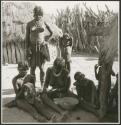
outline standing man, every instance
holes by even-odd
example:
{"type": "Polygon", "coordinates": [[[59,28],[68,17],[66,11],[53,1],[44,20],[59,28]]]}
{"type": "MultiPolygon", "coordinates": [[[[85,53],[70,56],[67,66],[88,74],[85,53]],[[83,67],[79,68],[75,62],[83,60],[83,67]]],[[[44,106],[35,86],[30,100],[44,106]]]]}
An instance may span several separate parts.
{"type": "Polygon", "coordinates": [[[61,56],[65,61],[65,67],[70,73],[71,68],[70,64],[71,60],[72,44],[73,40],[71,36],[67,33],[65,33],[64,32],[63,37],[62,36],[59,40],[59,45],[61,52],[61,56]]]}
{"type": "Polygon", "coordinates": [[[37,66],[39,66],[40,72],[40,76],[41,86],[43,86],[45,73],[44,70],[44,66],[46,61],[50,61],[50,59],[49,50],[46,42],[44,41],[48,41],[51,36],[52,36],[52,32],[49,26],[44,22],[43,17],[43,10],[40,6],[36,6],[34,9],[34,19],[32,21],[28,22],[26,29],[26,43],[27,55],[27,59],[29,63],[30,67],[30,74],[35,76],[35,71],[37,66]],[[46,36],[44,35],[45,33],[45,29],[47,28],[48,32],[49,30],[50,35],[46,36]]]}

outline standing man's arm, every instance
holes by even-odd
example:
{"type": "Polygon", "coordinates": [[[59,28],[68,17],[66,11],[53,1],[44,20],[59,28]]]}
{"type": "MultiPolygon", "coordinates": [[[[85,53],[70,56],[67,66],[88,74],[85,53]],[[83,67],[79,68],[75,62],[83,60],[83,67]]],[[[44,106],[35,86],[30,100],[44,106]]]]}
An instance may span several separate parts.
{"type": "Polygon", "coordinates": [[[74,38],[70,37],[70,45],[72,48],[73,44],[73,39],[74,38]]]}
{"type": "Polygon", "coordinates": [[[26,45],[25,43],[26,51],[26,57],[27,59],[27,55],[30,47],[30,29],[29,22],[26,27],[26,37],[25,41],[26,45]]]}
{"type": "Polygon", "coordinates": [[[63,37],[59,37],[59,41],[58,45],[60,50],[60,57],[62,57],[63,49],[63,37]]]}
{"type": "Polygon", "coordinates": [[[70,52],[71,50],[70,55],[72,53],[72,49],[73,43],[73,39],[74,38],[70,37],[70,48],[71,48],[70,52]]]}
{"type": "Polygon", "coordinates": [[[50,34],[50,35],[45,36],[45,41],[48,41],[50,37],[51,37],[53,33],[51,29],[47,23],[45,23],[45,25],[50,34]]]}
{"type": "Polygon", "coordinates": [[[56,48],[57,50],[57,57],[59,57],[60,59],[61,55],[61,50],[59,44],[60,40],[59,39],[60,39],[59,37],[57,44],[56,48]]]}

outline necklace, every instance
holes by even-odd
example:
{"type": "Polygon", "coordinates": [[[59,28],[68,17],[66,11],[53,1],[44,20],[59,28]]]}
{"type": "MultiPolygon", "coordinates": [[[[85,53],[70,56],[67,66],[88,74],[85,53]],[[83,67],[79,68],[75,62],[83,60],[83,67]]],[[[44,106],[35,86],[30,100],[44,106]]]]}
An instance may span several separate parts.
{"type": "Polygon", "coordinates": [[[62,68],[59,73],[55,73],[54,68],[51,70],[53,71],[53,75],[57,77],[61,75],[62,71],[62,68]]]}

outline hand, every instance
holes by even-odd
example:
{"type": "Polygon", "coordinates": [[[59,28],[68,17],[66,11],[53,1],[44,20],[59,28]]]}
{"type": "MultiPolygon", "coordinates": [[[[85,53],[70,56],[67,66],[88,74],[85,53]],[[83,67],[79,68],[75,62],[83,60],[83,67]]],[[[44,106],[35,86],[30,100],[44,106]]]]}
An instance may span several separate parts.
{"type": "Polygon", "coordinates": [[[116,77],[118,80],[118,74],[117,72],[116,77]]]}
{"type": "Polygon", "coordinates": [[[43,99],[47,98],[47,92],[46,94],[45,92],[41,94],[41,96],[43,99]]]}
{"type": "Polygon", "coordinates": [[[32,53],[31,48],[28,48],[26,53],[27,55],[27,59],[31,57],[32,53]]]}
{"type": "Polygon", "coordinates": [[[58,88],[59,89],[56,89],[54,90],[60,92],[62,90],[58,88]]]}
{"type": "Polygon", "coordinates": [[[32,54],[31,48],[29,47],[26,52],[28,57],[30,55],[32,54]]]}
{"type": "Polygon", "coordinates": [[[39,33],[44,32],[44,28],[39,27],[38,29],[37,27],[37,32],[39,33]]]}
{"type": "Polygon", "coordinates": [[[58,89],[53,89],[53,88],[48,91],[53,91],[51,92],[55,91],[58,91],[58,89]]]}
{"type": "Polygon", "coordinates": [[[34,25],[31,30],[34,31],[36,30],[36,27],[34,25]]]}
{"type": "Polygon", "coordinates": [[[45,36],[45,41],[48,41],[50,37],[51,36],[45,36]]]}
{"type": "Polygon", "coordinates": [[[98,64],[96,64],[95,67],[96,70],[98,68],[98,64]]]}
{"type": "Polygon", "coordinates": [[[29,54],[32,54],[31,48],[29,46],[28,50],[29,54]]]}
{"type": "Polygon", "coordinates": [[[47,93],[47,89],[45,88],[44,87],[42,93],[47,93]]]}

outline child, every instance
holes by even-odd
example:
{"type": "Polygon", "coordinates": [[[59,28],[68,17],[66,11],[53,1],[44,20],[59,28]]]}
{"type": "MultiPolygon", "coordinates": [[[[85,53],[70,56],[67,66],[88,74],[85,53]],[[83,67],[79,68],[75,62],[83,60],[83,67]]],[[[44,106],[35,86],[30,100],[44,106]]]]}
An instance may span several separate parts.
{"type": "Polygon", "coordinates": [[[97,114],[96,99],[97,97],[96,88],[92,80],[85,78],[85,75],[80,72],[76,72],[74,76],[74,78],[76,81],[74,84],[75,87],[76,85],[76,89],[78,97],[80,104],[80,106],[86,110],[87,110],[94,113],[94,114],[99,115],[97,114]]]}
{"type": "MultiPolygon", "coordinates": [[[[15,93],[16,94],[19,92],[21,87],[23,83],[23,80],[27,74],[27,70],[29,69],[27,64],[25,63],[19,62],[18,64],[18,68],[17,68],[19,73],[17,73],[19,74],[15,76],[12,80],[12,82],[15,93]]],[[[16,106],[16,100],[12,100],[12,101],[4,105],[7,107],[10,108],[16,106]]]]}
{"type": "Polygon", "coordinates": [[[24,79],[27,75],[28,65],[24,63],[20,63],[22,62],[18,63],[18,73],[19,71],[18,75],[15,76],[12,81],[13,87],[16,95],[15,100],[14,100],[4,106],[11,108],[10,107],[18,106],[16,107],[21,108],[25,111],[26,111],[31,114],[31,116],[37,120],[42,122],[47,120],[45,119],[37,112],[35,108],[26,101],[24,97],[23,91],[22,87],[23,88],[24,79]]]}
{"type": "Polygon", "coordinates": [[[61,52],[61,56],[65,61],[65,65],[66,69],[68,69],[69,73],[71,69],[70,65],[71,59],[72,45],[72,40],[73,42],[71,35],[70,37],[68,33],[66,33],[63,35],[64,36],[60,38],[59,43],[60,48],[61,52]]]}

